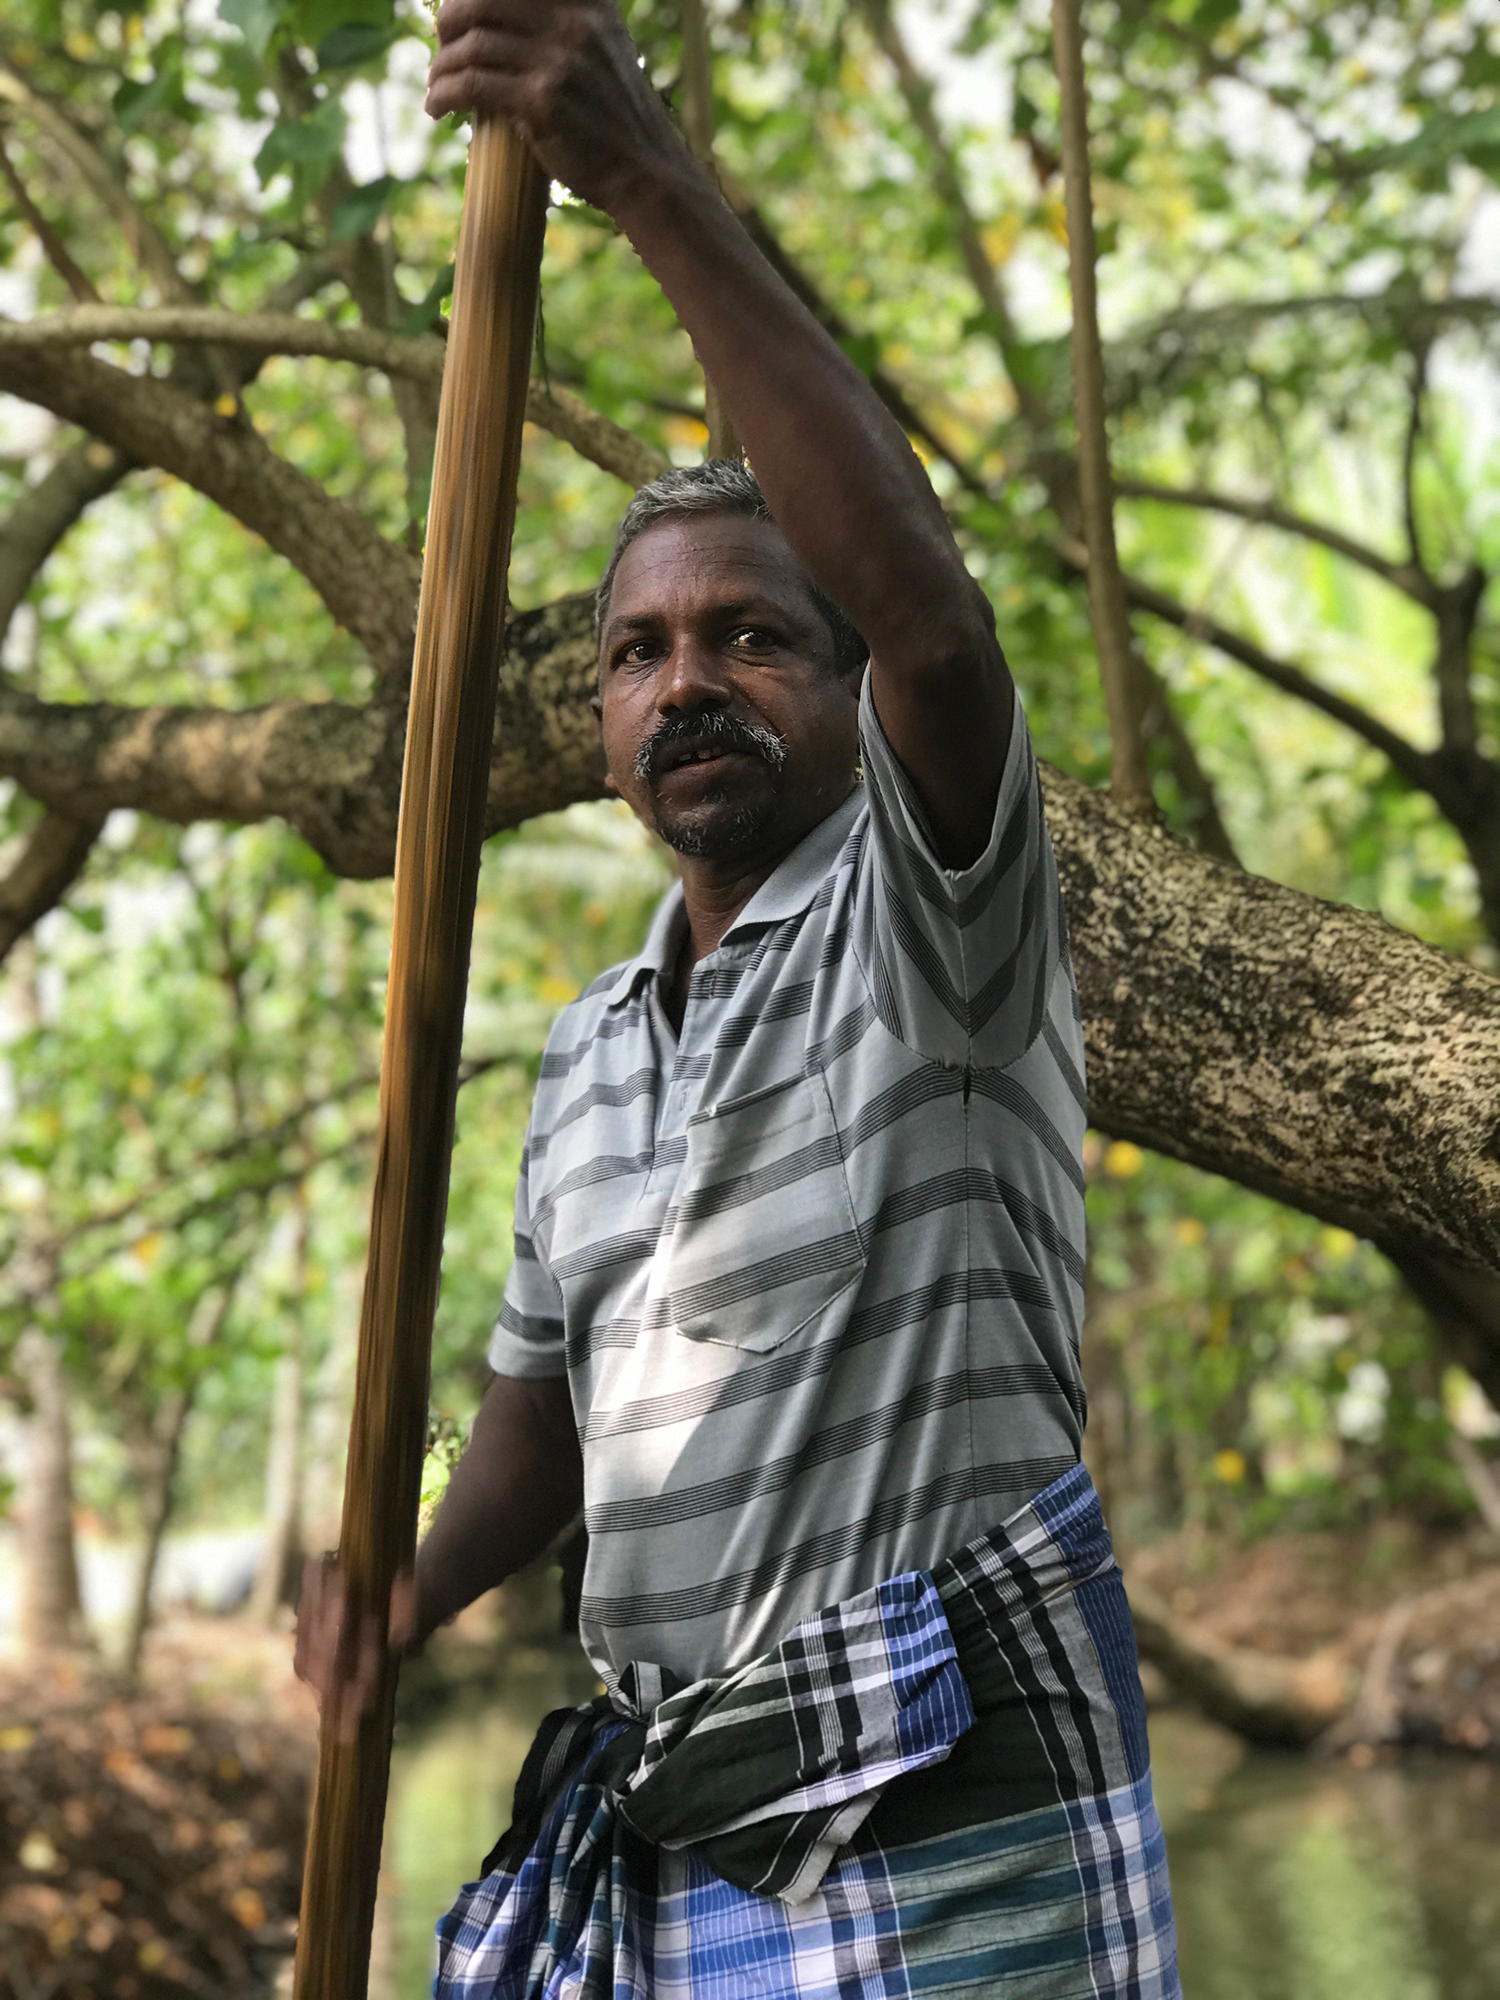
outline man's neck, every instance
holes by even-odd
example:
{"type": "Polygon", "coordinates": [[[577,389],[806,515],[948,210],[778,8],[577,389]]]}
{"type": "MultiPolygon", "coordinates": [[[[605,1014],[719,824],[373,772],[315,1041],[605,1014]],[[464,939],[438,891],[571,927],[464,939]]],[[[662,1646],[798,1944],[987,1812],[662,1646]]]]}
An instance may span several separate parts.
{"type": "Polygon", "coordinates": [[[676,961],[663,983],[666,1010],[675,1027],[681,1029],[692,970],[699,961],[714,951],[761,886],[769,879],[782,857],[729,869],[701,860],[683,858],[679,865],[688,925],[676,961]]]}

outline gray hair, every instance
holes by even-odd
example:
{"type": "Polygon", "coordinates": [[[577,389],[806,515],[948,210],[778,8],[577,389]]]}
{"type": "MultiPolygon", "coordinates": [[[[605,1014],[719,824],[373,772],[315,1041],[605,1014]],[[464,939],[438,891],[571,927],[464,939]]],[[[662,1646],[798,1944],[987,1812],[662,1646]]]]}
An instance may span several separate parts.
{"type": "MultiPolygon", "coordinates": [[[[618,566],[626,550],[650,528],[665,520],[697,515],[726,514],[768,521],[774,520],[755,474],[738,459],[718,459],[691,466],[672,468],[638,490],[620,522],[611,559],[595,595],[595,641],[602,637],[618,566]]],[[[808,590],[833,639],[835,669],[843,675],[866,663],[869,649],[849,618],[818,586],[811,576],[805,576],[808,590]]]]}

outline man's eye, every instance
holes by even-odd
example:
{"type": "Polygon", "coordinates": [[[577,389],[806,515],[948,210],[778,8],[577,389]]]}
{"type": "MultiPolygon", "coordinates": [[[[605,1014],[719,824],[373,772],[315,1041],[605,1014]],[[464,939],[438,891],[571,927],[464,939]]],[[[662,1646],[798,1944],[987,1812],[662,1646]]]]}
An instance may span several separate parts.
{"type": "Polygon", "coordinates": [[[774,636],[764,628],[748,626],[735,629],[730,636],[731,645],[758,648],[768,647],[775,644],[774,636]]]}

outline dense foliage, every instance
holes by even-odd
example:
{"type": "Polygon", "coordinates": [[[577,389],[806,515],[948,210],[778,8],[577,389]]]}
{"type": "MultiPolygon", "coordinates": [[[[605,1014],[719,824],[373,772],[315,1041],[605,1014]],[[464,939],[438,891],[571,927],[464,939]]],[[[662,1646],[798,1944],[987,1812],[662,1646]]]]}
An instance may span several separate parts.
{"type": "MultiPolygon", "coordinates": [[[[1189,831],[1218,819],[1246,867],[1361,906],[1489,965],[1500,906],[1500,832],[1453,788],[1495,791],[1500,682],[1482,572],[1499,559],[1492,263],[1500,150],[1500,40],[1484,7],[1368,0],[1123,0],[1089,10],[1103,293],[1126,566],[1170,608],[1139,629],[1182,730],[1156,739],[1162,805],[1189,831]]],[[[99,1513],[132,1525],[131,1441],[191,1381],[181,1505],[201,1516],[255,1512],[273,1361],[295,1336],[309,1366],[323,1528],[333,1499],[362,1250],[388,904],[385,885],[340,881],[291,833],[114,816],[83,880],[6,965],[1,1322],[7,1341],[35,1323],[64,1340],[99,1513]]],[[[885,12],[879,0],[759,0],[712,13],[720,152],[730,185],[808,278],[858,363],[904,404],[975,573],[990,592],[1042,754],[1090,782],[1106,776],[1109,750],[1083,600],[1066,547],[1067,290],[1046,8],[1030,0],[885,12]]],[[[16,0],[0,33],[0,130],[12,193],[0,216],[4,309],[23,317],[83,299],[277,308],[415,333],[441,316],[463,171],[463,137],[420,116],[429,21],[411,0],[221,0],[221,6],[16,0]]],[[[1482,1437],[1490,1418],[1375,1251],[1223,1183],[1101,1140],[1093,1149],[1092,1383],[1098,1452],[1122,1524],[1144,1534],[1186,1519],[1247,1527],[1393,1505],[1445,1510],[1470,1504],[1447,1452],[1453,1422],[1482,1437]]],[[[38,575],[6,641],[12,680],[48,700],[225,705],[365,693],[371,669],[293,569],[195,491],[147,468],[99,498],[38,575]]],[[[611,806],[586,806],[497,839],[485,864],[434,1399],[452,1417],[471,1409],[506,1264],[509,1197],[535,1064],[554,1010],[635,943],[667,872],[652,844],[611,806]]],[[[669,309],[607,220],[556,189],[544,277],[541,372],[681,461],[702,451],[701,382],[669,309]]],[[[422,398],[339,362],[268,357],[243,385],[220,350],[135,345],[132,367],[168,369],[392,532],[420,540],[432,431],[422,398]]],[[[539,431],[528,434],[512,591],[528,607],[595,579],[625,489],[539,431]]],[[[16,505],[78,436],[17,402],[6,405],[1,500],[16,505]]],[[[674,10],[642,0],[630,18],[662,89],[676,87],[674,10]]],[[[8,784],[5,831],[19,845],[39,809],[8,784]]]]}

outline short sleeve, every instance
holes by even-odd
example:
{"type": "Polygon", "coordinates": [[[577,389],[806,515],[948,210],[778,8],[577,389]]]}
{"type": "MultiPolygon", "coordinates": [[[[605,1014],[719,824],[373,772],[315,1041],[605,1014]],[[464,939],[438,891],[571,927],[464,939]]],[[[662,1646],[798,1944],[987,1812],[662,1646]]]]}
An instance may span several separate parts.
{"type": "Polygon", "coordinates": [[[488,1364],[496,1374],[514,1378],[560,1377],[566,1373],[562,1293],[538,1254],[532,1235],[530,1177],[531,1150],[528,1136],[517,1181],[514,1235],[514,1260],[507,1281],[503,1303],[488,1349],[488,1364]]]}
{"type": "Polygon", "coordinates": [[[867,976],[881,1021],[907,1045],[930,1059],[957,1065],[1004,1066],[1021,1056],[1044,1027],[1052,978],[1066,957],[1066,935],[1051,844],[1045,826],[1038,773],[1019,697],[990,833],[982,855],[958,871],[943,867],[914,785],[889,744],[875,710],[868,675],[861,696],[860,731],[871,826],[860,943],[868,954],[867,976]]]}

